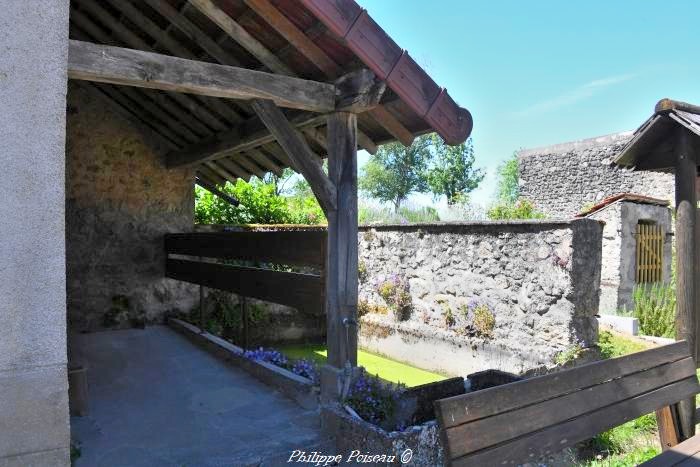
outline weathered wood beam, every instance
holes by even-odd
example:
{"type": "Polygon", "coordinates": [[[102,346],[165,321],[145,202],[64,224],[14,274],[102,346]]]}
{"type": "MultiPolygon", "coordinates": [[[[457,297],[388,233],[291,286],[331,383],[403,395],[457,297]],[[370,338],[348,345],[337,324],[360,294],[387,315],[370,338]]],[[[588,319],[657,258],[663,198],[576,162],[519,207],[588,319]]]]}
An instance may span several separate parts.
{"type": "Polygon", "coordinates": [[[361,113],[375,108],[378,106],[386,88],[386,83],[377,79],[375,74],[371,70],[365,69],[361,69],[345,75],[335,81],[336,91],[337,96],[336,111],[343,111],[357,113],[361,113]]]}
{"type": "Polygon", "coordinates": [[[271,3],[267,0],[245,0],[246,5],[254,11],[288,41],[318,68],[326,75],[333,78],[340,74],[341,68],[315,43],[310,39],[271,3]]]}
{"type": "Polygon", "coordinates": [[[261,166],[278,176],[281,176],[283,172],[283,167],[270,160],[270,158],[258,149],[251,149],[242,154],[246,155],[256,162],[261,166]]]}
{"type": "Polygon", "coordinates": [[[245,169],[238,164],[226,158],[223,158],[213,162],[221,166],[228,171],[237,176],[235,177],[241,178],[247,181],[252,177],[252,172],[245,169]]]}
{"type": "Polygon", "coordinates": [[[383,106],[378,106],[371,109],[368,113],[383,127],[393,136],[405,146],[409,147],[413,143],[414,137],[413,133],[409,130],[400,122],[383,106]]]}
{"type": "Polygon", "coordinates": [[[226,181],[234,183],[239,176],[228,171],[221,166],[216,162],[211,161],[203,164],[221,177],[226,181]]]}
{"type": "MultiPolygon", "coordinates": [[[[129,47],[150,52],[156,51],[137,35],[127,28],[95,1],[84,2],[80,0],[79,6],[86,9],[102,23],[109,27],[113,36],[129,47]]],[[[200,104],[194,96],[176,93],[167,93],[171,98],[187,109],[195,116],[215,131],[221,131],[227,128],[216,115],[211,113],[206,107],[200,104]]],[[[75,21],[83,28],[90,28],[87,32],[100,42],[110,45],[119,45],[108,37],[86,16],[74,8],[71,11],[71,21],[75,21]]],[[[137,18],[148,19],[128,2],[118,2],[114,0],[109,1],[130,20],[137,18]]],[[[195,58],[193,54],[183,47],[176,47],[177,41],[164,41],[162,45],[171,54],[185,58],[195,58]]],[[[146,34],[157,40],[161,39],[159,32],[169,36],[149,20],[148,26],[142,29],[146,34]]],[[[211,108],[220,113],[223,104],[215,99],[211,108]]]]}
{"type": "Polygon", "coordinates": [[[321,160],[309,147],[307,142],[297,129],[290,123],[279,107],[269,100],[256,99],[251,101],[251,105],[258,116],[278,142],[294,165],[296,170],[301,173],[311,186],[312,190],[324,212],[330,212],[336,208],[336,189],[323,170],[321,160]]]}
{"type": "MultiPolygon", "coordinates": [[[[191,166],[207,160],[212,160],[233,155],[239,152],[248,151],[275,140],[273,136],[258,118],[254,118],[239,127],[233,129],[229,132],[220,134],[180,151],[169,154],[167,160],[168,167],[173,168],[181,166],[191,166]]],[[[297,128],[304,128],[310,126],[317,126],[325,123],[325,115],[311,114],[299,114],[289,120],[297,128]]]]}
{"type": "Polygon", "coordinates": [[[210,0],[187,0],[191,4],[229,35],[231,38],[245,49],[266,67],[273,72],[288,75],[295,74],[281,60],[250,34],[232,18],[210,0]]]}
{"type": "Polygon", "coordinates": [[[326,280],[326,305],[328,364],[340,369],[349,361],[353,367],[357,365],[357,330],[358,270],[358,218],[356,114],[340,112],[328,116],[328,165],[329,177],[336,190],[336,209],[326,212],[328,223],[328,234],[326,280]]]}
{"type": "Polygon", "coordinates": [[[137,50],[106,46],[71,40],[69,48],[68,78],[205,95],[209,96],[239,99],[268,99],[281,106],[326,113],[335,108],[335,89],[333,85],[263,72],[178,58],[137,50]]]}
{"type": "MultiPolygon", "coordinates": [[[[245,0],[246,4],[279,33],[293,46],[327,76],[331,78],[337,77],[341,71],[340,66],[331,58],[312,40],[294,24],[268,0],[245,0]]],[[[372,118],[405,146],[410,146],[414,138],[410,131],[403,125],[387,110],[383,106],[378,106],[369,111],[372,118]]],[[[367,151],[373,154],[377,151],[367,151]]]]}
{"type": "Polygon", "coordinates": [[[266,171],[258,166],[255,162],[250,159],[243,154],[239,154],[235,156],[228,159],[222,159],[236,164],[248,172],[260,178],[264,176],[266,171]]]}
{"type": "Polygon", "coordinates": [[[197,176],[196,180],[196,184],[235,207],[239,206],[239,201],[233,197],[225,193],[220,190],[213,184],[209,182],[203,177],[197,176]]]}
{"type": "Polygon", "coordinates": [[[197,172],[201,173],[207,178],[212,181],[217,185],[224,186],[227,180],[209,167],[204,163],[197,168],[197,172]]]}
{"type": "MultiPolygon", "coordinates": [[[[697,168],[696,154],[693,146],[691,134],[687,129],[679,126],[676,130],[675,141],[676,166],[675,171],[676,220],[675,225],[677,282],[676,287],[676,340],[687,340],[697,362],[696,347],[696,324],[695,289],[696,285],[695,268],[695,243],[694,239],[697,208],[696,188],[697,168]]],[[[692,437],[695,432],[695,398],[679,402],[678,406],[680,422],[681,438],[686,439],[692,437]]]]}

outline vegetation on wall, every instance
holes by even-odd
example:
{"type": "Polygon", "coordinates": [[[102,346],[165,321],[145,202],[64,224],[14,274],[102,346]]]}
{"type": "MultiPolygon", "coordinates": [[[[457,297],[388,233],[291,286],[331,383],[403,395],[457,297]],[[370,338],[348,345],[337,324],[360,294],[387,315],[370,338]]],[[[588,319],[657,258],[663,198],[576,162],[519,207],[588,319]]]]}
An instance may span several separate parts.
{"type": "Polygon", "coordinates": [[[287,193],[280,191],[282,184],[281,179],[277,177],[264,180],[253,178],[248,182],[238,179],[234,185],[229,182],[219,188],[226,193],[237,199],[241,204],[237,207],[232,205],[199,186],[195,187],[195,223],[202,224],[318,224],[327,222],[318,203],[311,193],[306,193],[304,184],[297,182],[287,193]]]}
{"type": "Polygon", "coordinates": [[[487,215],[490,220],[538,219],[542,219],[546,216],[536,210],[532,202],[520,196],[517,153],[512,156],[498,167],[498,180],[497,185],[496,200],[488,210],[487,215]]]}

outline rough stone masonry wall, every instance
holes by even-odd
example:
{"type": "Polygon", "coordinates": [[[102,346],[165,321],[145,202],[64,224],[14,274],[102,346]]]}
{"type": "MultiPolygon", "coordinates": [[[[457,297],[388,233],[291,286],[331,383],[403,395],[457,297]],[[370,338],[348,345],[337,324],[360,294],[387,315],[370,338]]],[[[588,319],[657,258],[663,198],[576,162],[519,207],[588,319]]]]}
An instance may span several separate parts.
{"type": "Polygon", "coordinates": [[[69,323],[74,330],[128,327],[161,320],[165,312],[172,310],[186,310],[194,306],[198,296],[197,288],[191,284],[164,278],[163,233],[191,231],[193,223],[193,172],[189,169],[167,170],[162,159],[166,150],[131,123],[115,113],[101,100],[85,88],[71,83],[68,94],[66,167],[67,171],[66,196],[67,283],[69,323]]]}
{"type": "Polygon", "coordinates": [[[521,195],[533,202],[536,208],[551,218],[570,219],[585,207],[596,203],[609,196],[625,192],[641,194],[672,201],[674,197],[674,184],[672,174],[643,171],[634,171],[611,164],[630,137],[632,133],[620,133],[601,137],[547,147],[520,151],[518,155],[520,187],[521,195]]]}
{"type": "Polygon", "coordinates": [[[459,376],[490,368],[520,373],[553,365],[556,354],[576,347],[589,348],[597,342],[598,293],[600,280],[602,224],[592,218],[570,221],[528,221],[362,227],[360,234],[360,308],[370,312],[361,317],[360,346],[418,366],[459,376]],[[399,317],[393,299],[382,295],[382,288],[388,282],[404,282],[408,283],[411,306],[407,316],[399,317]],[[474,331],[475,306],[481,306],[493,315],[495,325],[489,337],[474,331]],[[454,324],[446,317],[452,314],[454,324]]]}

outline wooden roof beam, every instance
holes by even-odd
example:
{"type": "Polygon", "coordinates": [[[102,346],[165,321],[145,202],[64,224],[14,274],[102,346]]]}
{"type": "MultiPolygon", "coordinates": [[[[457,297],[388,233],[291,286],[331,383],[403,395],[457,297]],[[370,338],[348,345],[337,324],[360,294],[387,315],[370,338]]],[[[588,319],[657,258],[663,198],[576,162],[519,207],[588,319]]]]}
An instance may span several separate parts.
{"type": "Polygon", "coordinates": [[[237,99],[268,99],[281,106],[319,112],[329,112],[335,109],[335,85],[246,69],[184,59],[137,50],[113,47],[71,40],[69,48],[68,78],[205,95],[237,99]]]}
{"type": "Polygon", "coordinates": [[[195,182],[196,184],[235,207],[238,207],[240,203],[237,199],[223,192],[217,188],[215,184],[209,181],[203,176],[198,173],[195,182]]]}
{"type": "Polygon", "coordinates": [[[313,192],[325,213],[335,210],[337,206],[336,189],[334,185],[323,170],[321,159],[310,149],[307,142],[301,134],[287,119],[283,112],[273,101],[257,99],[250,103],[258,116],[264,123],[297,169],[309,183],[313,192]]]}
{"type": "Polygon", "coordinates": [[[250,34],[232,18],[210,0],[187,0],[191,4],[229,35],[231,38],[245,49],[267,68],[273,72],[292,76],[294,74],[292,70],[284,64],[281,60],[250,34]]]}

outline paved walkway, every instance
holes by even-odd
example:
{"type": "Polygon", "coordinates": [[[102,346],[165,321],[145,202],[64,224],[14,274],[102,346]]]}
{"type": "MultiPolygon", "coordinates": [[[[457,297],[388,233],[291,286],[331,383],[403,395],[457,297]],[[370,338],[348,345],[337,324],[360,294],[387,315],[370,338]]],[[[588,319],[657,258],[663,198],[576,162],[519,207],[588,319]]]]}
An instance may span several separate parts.
{"type": "Polygon", "coordinates": [[[320,436],[319,418],[317,413],[305,410],[241,370],[219,361],[165,326],[154,326],[141,330],[110,331],[76,336],[89,366],[88,375],[90,398],[89,416],[71,418],[72,438],[81,444],[81,457],[75,462],[75,467],[206,466],[233,466],[282,465],[293,449],[313,450],[319,448],[320,436]]]}

